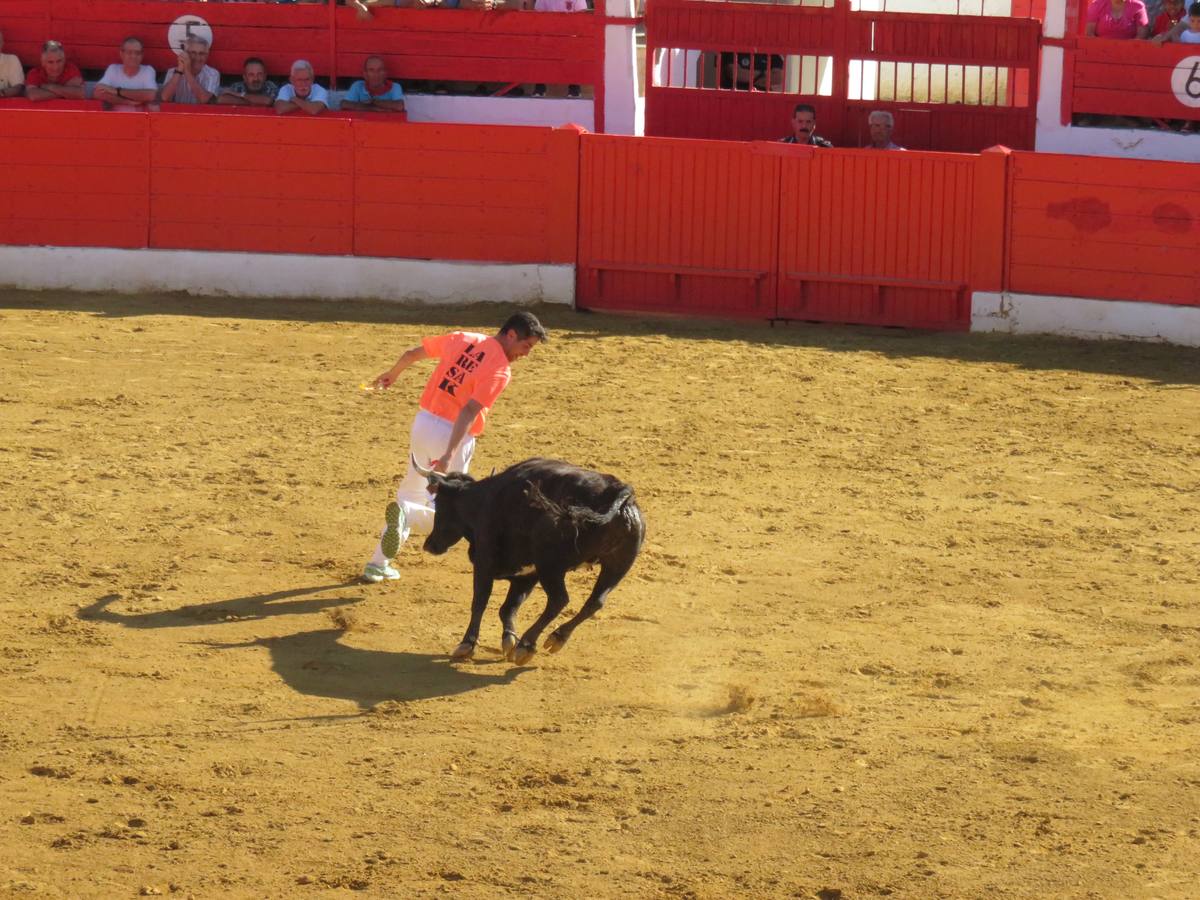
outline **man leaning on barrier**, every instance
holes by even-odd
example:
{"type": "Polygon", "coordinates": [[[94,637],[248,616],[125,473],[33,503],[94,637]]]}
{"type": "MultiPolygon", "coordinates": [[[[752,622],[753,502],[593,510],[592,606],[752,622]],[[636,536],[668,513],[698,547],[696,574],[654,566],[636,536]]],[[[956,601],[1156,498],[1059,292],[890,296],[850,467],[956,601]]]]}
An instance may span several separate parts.
{"type": "Polygon", "coordinates": [[[270,107],[274,105],[279,89],[269,78],[264,61],[257,57],[250,57],[245,60],[243,67],[243,78],[221,91],[217,100],[217,104],[228,105],[270,107]]]}
{"type": "Polygon", "coordinates": [[[176,66],[167,72],[164,78],[161,95],[162,101],[183,104],[207,104],[214,100],[220,84],[220,74],[216,69],[206,64],[209,54],[209,41],[197,35],[190,35],[185,39],[183,51],[178,54],[176,66]]]}
{"type": "Polygon", "coordinates": [[[157,78],[153,68],[142,64],[144,49],[141,39],[129,37],[122,43],[120,51],[121,63],[109,65],[93,92],[93,98],[112,106],[124,106],[139,107],[154,103],[157,92],[157,78]]]}
{"type": "Polygon", "coordinates": [[[826,148],[833,148],[833,143],[815,134],[816,118],[815,108],[811,104],[802,103],[795,106],[791,122],[793,134],[781,139],[781,143],[798,144],[826,148]]]}
{"type": "Polygon", "coordinates": [[[39,66],[30,69],[26,76],[25,97],[32,102],[40,102],[58,99],[83,99],[85,95],[84,79],[80,70],[75,64],[68,61],[62,44],[54,39],[44,43],[41,53],[39,66]]]}
{"type": "Polygon", "coordinates": [[[291,68],[289,83],[280,88],[274,106],[276,112],[281,115],[292,113],[298,110],[311,115],[318,115],[326,111],[329,105],[328,91],[315,82],[313,66],[306,60],[301,59],[294,62],[291,68]]]}
{"type": "Polygon", "coordinates": [[[345,110],[387,112],[405,112],[404,93],[399,83],[389,79],[384,59],[377,55],[367,57],[364,63],[364,78],[354,82],[342,101],[341,108],[345,110]]]}
{"type": "MultiPolygon", "coordinates": [[[[24,72],[18,57],[13,54],[7,54],[0,52],[0,98],[18,97],[22,94],[24,87],[24,72]]],[[[3,47],[3,33],[0,31],[0,51],[3,47]]]]}

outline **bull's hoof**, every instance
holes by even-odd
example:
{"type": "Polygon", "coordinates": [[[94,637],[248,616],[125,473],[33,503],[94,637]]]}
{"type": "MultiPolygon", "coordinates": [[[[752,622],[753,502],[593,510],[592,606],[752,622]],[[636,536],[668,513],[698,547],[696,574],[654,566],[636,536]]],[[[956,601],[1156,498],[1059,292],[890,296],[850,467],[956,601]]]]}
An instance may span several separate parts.
{"type": "Polygon", "coordinates": [[[451,660],[463,660],[470,659],[474,654],[476,646],[475,642],[462,641],[451,654],[451,660]]]}
{"type": "Polygon", "coordinates": [[[502,651],[506,660],[512,661],[514,652],[517,645],[518,638],[515,632],[507,630],[503,632],[502,641],[502,651]]]}
{"type": "Polygon", "coordinates": [[[518,666],[525,666],[536,654],[536,648],[530,644],[523,641],[516,645],[512,654],[511,661],[518,666]]]}
{"type": "Polygon", "coordinates": [[[558,653],[565,645],[567,641],[556,632],[550,634],[544,643],[543,648],[551,653],[558,653]]]}

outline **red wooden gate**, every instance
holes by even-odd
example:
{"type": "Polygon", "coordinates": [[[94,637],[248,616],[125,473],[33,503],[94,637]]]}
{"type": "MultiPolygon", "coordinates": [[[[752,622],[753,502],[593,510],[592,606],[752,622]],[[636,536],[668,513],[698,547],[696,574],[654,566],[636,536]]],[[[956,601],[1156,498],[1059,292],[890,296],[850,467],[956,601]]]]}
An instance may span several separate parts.
{"type": "Polygon", "coordinates": [[[828,0],[825,7],[767,5],[703,0],[650,0],[647,11],[646,134],[744,140],[772,140],[787,135],[793,106],[802,101],[816,107],[819,133],[839,146],[860,147],[867,142],[866,117],[873,109],[892,111],[897,120],[896,140],[911,149],[975,152],[999,144],[1028,150],[1034,147],[1040,23],[1029,19],[850,11],[848,0],[828,0]],[[753,62],[753,84],[743,84],[724,64],[741,54],[753,62]]]}

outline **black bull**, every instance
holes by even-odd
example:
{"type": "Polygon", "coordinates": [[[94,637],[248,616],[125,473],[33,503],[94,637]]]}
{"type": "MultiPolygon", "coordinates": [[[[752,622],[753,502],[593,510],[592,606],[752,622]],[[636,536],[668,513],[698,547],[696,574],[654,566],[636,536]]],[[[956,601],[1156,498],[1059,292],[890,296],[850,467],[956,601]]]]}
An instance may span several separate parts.
{"type": "Polygon", "coordinates": [[[534,656],[540,635],[569,603],[565,574],[585,564],[599,564],[600,570],[590,596],[577,615],[554,630],[543,645],[553,653],[561,649],[579,624],[593,616],[632,566],[644,541],[645,525],[631,487],[614,477],[555,460],[532,458],[479,481],[463,473],[442,474],[417,466],[437,494],[434,525],[423,546],[428,553],[443,554],[465,536],[474,570],[473,597],[470,624],[453,658],[468,658],[474,653],[484,612],[497,578],[510,581],[509,591],[499,613],[503,629],[503,647],[506,658],[522,666],[534,656]],[[518,641],[515,622],[517,611],[539,581],[548,596],[545,610],[518,641]]]}

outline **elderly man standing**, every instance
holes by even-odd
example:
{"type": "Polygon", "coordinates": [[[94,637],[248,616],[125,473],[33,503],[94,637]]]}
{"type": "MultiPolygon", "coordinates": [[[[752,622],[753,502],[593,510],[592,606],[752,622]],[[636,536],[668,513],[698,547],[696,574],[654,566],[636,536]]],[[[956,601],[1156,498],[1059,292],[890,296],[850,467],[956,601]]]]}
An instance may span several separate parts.
{"type": "Polygon", "coordinates": [[[222,90],[217,100],[218,104],[227,105],[269,107],[274,105],[278,92],[278,87],[269,80],[265,63],[258,56],[245,59],[242,80],[222,90]]]}
{"type": "Polygon", "coordinates": [[[31,69],[26,76],[25,97],[32,102],[39,102],[57,99],[83,99],[85,94],[84,82],[81,71],[74,63],[68,63],[63,45],[55,40],[49,40],[43,46],[40,58],[40,65],[31,69]]]}
{"type": "Polygon", "coordinates": [[[220,75],[216,69],[206,64],[209,54],[209,43],[205,38],[192,34],[185,40],[183,52],[179,53],[176,67],[170,70],[164,77],[161,95],[162,101],[183,104],[206,104],[212,102],[219,87],[220,75]]]}
{"type": "Polygon", "coordinates": [[[894,118],[891,112],[877,110],[870,113],[868,117],[868,125],[871,141],[865,149],[888,150],[904,150],[905,148],[892,142],[891,138],[894,128],[894,118]]]}
{"type": "Polygon", "coordinates": [[[281,115],[291,113],[298,110],[311,115],[317,115],[325,112],[329,104],[328,92],[315,82],[313,66],[306,60],[301,59],[294,62],[291,68],[289,83],[280,88],[274,106],[276,112],[281,115]]]}
{"type": "Polygon", "coordinates": [[[384,58],[373,54],[364,61],[364,79],[354,82],[341,104],[342,109],[366,111],[397,112],[405,112],[404,93],[399,83],[391,81],[388,77],[384,58]]]}
{"type": "MultiPolygon", "coordinates": [[[[7,54],[0,52],[0,98],[15,97],[21,95],[24,88],[24,72],[18,57],[13,54],[7,54]]],[[[3,47],[3,34],[0,32],[0,51],[3,47]]]]}
{"type": "Polygon", "coordinates": [[[129,37],[122,43],[120,53],[122,63],[109,65],[93,92],[93,98],[114,106],[125,106],[140,107],[154,102],[157,92],[157,79],[153,68],[142,64],[144,49],[141,39],[129,37]]]}

